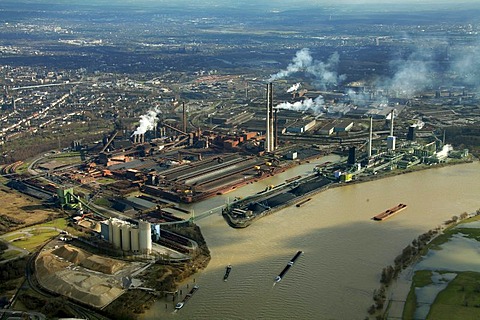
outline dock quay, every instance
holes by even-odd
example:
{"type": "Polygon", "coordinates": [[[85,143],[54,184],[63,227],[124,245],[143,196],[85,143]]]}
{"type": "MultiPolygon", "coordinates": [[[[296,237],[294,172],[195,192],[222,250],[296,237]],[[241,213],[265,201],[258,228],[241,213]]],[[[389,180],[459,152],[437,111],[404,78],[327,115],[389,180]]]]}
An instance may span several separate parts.
{"type": "Polygon", "coordinates": [[[330,187],[335,182],[321,175],[314,174],[300,179],[294,180],[289,183],[285,183],[258,194],[253,195],[227,205],[221,212],[231,227],[238,228],[245,228],[258,219],[268,215],[286,207],[296,204],[303,204],[309,201],[309,197],[330,187]]]}
{"type": "Polygon", "coordinates": [[[175,311],[177,311],[184,307],[184,306],[193,295],[199,288],[199,286],[198,285],[194,285],[192,289],[190,291],[184,298],[181,302],[177,303],[175,307],[175,311]]]}

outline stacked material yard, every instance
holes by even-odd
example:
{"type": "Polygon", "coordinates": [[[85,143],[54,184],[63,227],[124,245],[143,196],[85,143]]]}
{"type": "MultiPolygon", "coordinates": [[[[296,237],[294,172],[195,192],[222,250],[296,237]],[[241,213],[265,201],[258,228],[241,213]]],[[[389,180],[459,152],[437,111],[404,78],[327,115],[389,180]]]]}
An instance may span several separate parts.
{"type": "Polygon", "coordinates": [[[37,259],[36,264],[36,270],[38,281],[42,286],[51,291],[71,298],[101,309],[120,296],[124,291],[119,280],[120,277],[114,277],[115,273],[125,267],[126,263],[118,260],[93,255],[82,250],[68,245],[66,245],[53,250],[42,252],[37,259]]]}

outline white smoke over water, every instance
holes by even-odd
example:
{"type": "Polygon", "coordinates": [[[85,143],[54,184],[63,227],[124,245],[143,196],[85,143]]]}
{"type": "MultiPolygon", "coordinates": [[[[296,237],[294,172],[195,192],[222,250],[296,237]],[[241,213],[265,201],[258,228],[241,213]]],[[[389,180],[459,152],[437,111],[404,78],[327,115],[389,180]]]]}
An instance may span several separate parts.
{"type": "Polygon", "coordinates": [[[275,108],[278,109],[283,109],[303,112],[311,110],[314,114],[319,114],[323,112],[325,108],[325,103],[323,97],[321,95],[314,99],[309,98],[304,100],[293,103],[286,102],[278,104],[275,108]]]}
{"type": "Polygon", "coordinates": [[[296,91],[300,88],[301,84],[302,83],[297,83],[295,84],[288,89],[287,88],[287,93],[290,93],[296,91]]]}
{"type": "Polygon", "coordinates": [[[282,70],[275,74],[271,75],[268,81],[270,82],[276,80],[285,78],[296,72],[303,72],[314,77],[314,84],[320,88],[324,88],[328,85],[336,85],[347,78],[345,75],[338,75],[336,70],[339,63],[339,54],[336,52],[332,54],[326,62],[318,61],[313,59],[308,48],[304,48],[297,52],[291,63],[287,67],[286,69],[282,70]]]}
{"type": "Polygon", "coordinates": [[[153,108],[155,109],[150,109],[147,113],[141,116],[139,121],[139,125],[135,131],[132,135],[132,136],[138,134],[143,134],[149,130],[153,130],[157,121],[157,115],[161,113],[161,111],[157,108],[153,108]]]}

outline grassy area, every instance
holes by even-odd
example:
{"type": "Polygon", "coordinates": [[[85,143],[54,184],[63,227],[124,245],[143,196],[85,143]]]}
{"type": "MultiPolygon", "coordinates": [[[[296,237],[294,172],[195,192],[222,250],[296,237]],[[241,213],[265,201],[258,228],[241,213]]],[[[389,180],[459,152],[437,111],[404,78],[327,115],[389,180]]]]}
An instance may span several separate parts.
{"type": "Polygon", "coordinates": [[[12,244],[18,247],[23,248],[30,252],[32,252],[38,247],[45,243],[53,237],[57,236],[59,233],[59,231],[51,230],[37,230],[34,235],[30,237],[26,237],[20,240],[13,242],[12,244]]]}
{"type": "Polygon", "coordinates": [[[463,233],[468,237],[480,241],[480,228],[467,228],[461,226],[467,223],[476,221],[480,221],[480,216],[479,215],[463,220],[458,224],[448,228],[444,230],[442,234],[440,234],[432,240],[430,244],[427,249],[441,250],[440,246],[445,243],[448,242],[452,235],[459,233],[463,233]]]}
{"type": "Polygon", "coordinates": [[[472,272],[460,272],[454,280],[450,282],[446,289],[439,293],[433,304],[427,317],[427,319],[438,320],[457,320],[480,319],[480,273],[472,272]]]}
{"type": "MultiPolygon", "coordinates": [[[[472,272],[458,272],[459,275],[450,283],[446,289],[439,293],[436,299],[432,305],[427,319],[480,319],[480,273],[472,272]]],[[[480,216],[476,216],[464,220],[460,223],[444,230],[444,232],[433,239],[430,243],[424,250],[425,255],[428,250],[441,250],[441,245],[449,241],[454,234],[461,233],[467,237],[480,241],[480,228],[469,228],[462,226],[466,223],[480,220],[480,216]]],[[[413,319],[416,307],[416,301],[415,288],[423,287],[432,283],[431,278],[432,272],[429,270],[419,270],[413,276],[412,283],[403,312],[402,319],[413,319]]]]}
{"type": "Polygon", "coordinates": [[[423,287],[433,283],[431,279],[432,273],[430,270],[420,270],[416,271],[413,277],[411,286],[405,304],[402,318],[408,320],[413,319],[416,308],[416,299],[415,288],[423,287]]]}
{"type": "Polygon", "coordinates": [[[109,184],[115,182],[116,180],[112,178],[100,178],[96,180],[97,183],[102,184],[109,184]]]}
{"type": "Polygon", "coordinates": [[[21,252],[17,250],[7,250],[9,251],[5,251],[0,257],[0,261],[11,259],[17,257],[21,252]]]}
{"type": "Polygon", "coordinates": [[[59,229],[65,230],[67,227],[67,220],[64,218],[59,218],[57,219],[51,220],[51,221],[36,225],[36,227],[55,227],[59,229]]]}
{"type": "Polygon", "coordinates": [[[104,198],[97,198],[99,199],[95,199],[94,203],[99,206],[106,207],[106,208],[110,208],[113,204],[108,199],[104,198]]]}
{"type": "Polygon", "coordinates": [[[10,234],[7,234],[1,237],[6,241],[10,242],[16,239],[20,239],[10,243],[13,245],[20,248],[24,248],[32,253],[35,249],[39,246],[46,242],[51,238],[58,235],[61,230],[73,231],[73,228],[67,227],[67,222],[65,218],[60,218],[51,221],[18,230],[10,234]],[[46,229],[42,229],[42,227],[55,228],[59,230],[46,229]]]}

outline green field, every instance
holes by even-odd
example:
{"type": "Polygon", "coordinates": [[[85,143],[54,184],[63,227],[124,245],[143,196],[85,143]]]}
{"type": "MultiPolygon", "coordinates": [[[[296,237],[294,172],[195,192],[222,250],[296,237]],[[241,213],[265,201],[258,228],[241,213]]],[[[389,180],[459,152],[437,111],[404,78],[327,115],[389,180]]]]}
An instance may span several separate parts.
{"type": "MultiPolygon", "coordinates": [[[[436,320],[457,320],[480,319],[480,273],[476,272],[457,272],[452,269],[451,273],[457,273],[457,277],[448,284],[447,288],[440,292],[431,306],[427,319],[436,320]]],[[[476,216],[472,218],[467,219],[456,225],[448,228],[441,234],[431,241],[425,251],[430,250],[441,250],[441,245],[447,242],[454,234],[461,233],[466,237],[480,241],[480,228],[468,228],[464,226],[464,223],[480,220],[480,216],[476,216]]],[[[416,308],[416,301],[415,288],[420,288],[432,284],[432,271],[428,270],[417,270],[413,276],[412,283],[403,312],[403,318],[408,320],[413,319],[416,308]]],[[[441,273],[444,271],[437,271],[441,273]]]]}
{"type": "Polygon", "coordinates": [[[9,251],[5,251],[0,257],[0,261],[11,259],[16,257],[21,254],[21,252],[17,250],[7,250],[9,251]]]}
{"type": "Polygon", "coordinates": [[[427,319],[438,320],[452,320],[456,319],[461,320],[469,320],[480,319],[480,273],[474,272],[460,272],[453,281],[451,281],[446,289],[439,293],[433,304],[427,317],[427,319]]]}
{"type": "Polygon", "coordinates": [[[38,246],[42,245],[46,242],[53,237],[57,236],[60,232],[60,230],[66,230],[70,233],[70,229],[67,225],[67,221],[63,218],[59,218],[48,222],[25,228],[14,231],[14,232],[3,235],[2,238],[6,241],[11,242],[11,244],[19,248],[23,248],[31,252],[35,250],[38,246]],[[42,227],[55,228],[58,230],[52,229],[44,229],[42,227]],[[12,241],[17,238],[19,240],[12,241]]]}

